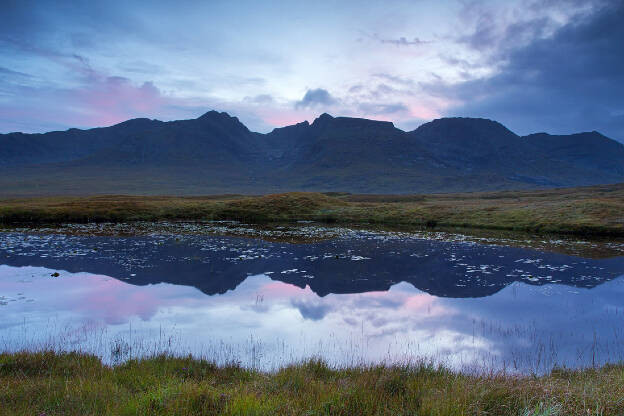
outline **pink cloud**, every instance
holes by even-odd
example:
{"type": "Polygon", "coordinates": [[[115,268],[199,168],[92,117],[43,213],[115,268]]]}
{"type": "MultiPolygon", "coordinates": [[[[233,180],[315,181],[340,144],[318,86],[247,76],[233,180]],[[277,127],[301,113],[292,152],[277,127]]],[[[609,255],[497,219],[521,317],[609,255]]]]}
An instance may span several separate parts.
{"type": "Polygon", "coordinates": [[[424,99],[414,102],[408,103],[409,114],[414,117],[426,120],[431,120],[437,118],[444,117],[445,112],[450,108],[461,104],[459,100],[438,96],[429,96],[424,99]]]}
{"type": "Polygon", "coordinates": [[[10,102],[0,102],[0,118],[7,132],[12,131],[37,132],[66,127],[77,127],[88,128],[109,126],[132,118],[143,117],[152,118],[162,116],[170,116],[184,118],[190,105],[181,99],[163,94],[152,82],[134,83],[127,78],[94,76],[89,78],[80,87],[70,88],[22,87],[15,93],[20,97],[10,102]]]}
{"type": "Polygon", "coordinates": [[[425,105],[418,103],[413,103],[408,105],[409,112],[410,116],[421,119],[428,120],[434,119],[442,117],[442,114],[431,106],[425,105]]]}
{"type": "Polygon", "coordinates": [[[318,114],[312,111],[299,110],[295,110],[291,108],[281,107],[264,107],[260,108],[250,108],[248,111],[255,112],[257,116],[261,118],[263,122],[272,127],[282,127],[299,123],[305,120],[312,121],[318,114]]]}
{"type": "Polygon", "coordinates": [[[161,111],[162,107],[171,103],[172,99],[162,95],[159,89],[151,82],[145,82],[141,85],[134,85],[130,80],[120,77],[98,77],[90,84],[82,88],[69,93],[69,98],[86,110],[83,114],[83,124],[94,125],[109,125],[118,123],[134,117],[151,116],[161,111]]]}

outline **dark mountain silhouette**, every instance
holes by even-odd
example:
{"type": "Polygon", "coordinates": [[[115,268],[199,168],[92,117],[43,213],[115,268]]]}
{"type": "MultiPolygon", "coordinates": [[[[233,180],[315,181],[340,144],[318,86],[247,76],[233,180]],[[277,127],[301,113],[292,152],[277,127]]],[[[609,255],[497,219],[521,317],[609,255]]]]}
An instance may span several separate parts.
{"type": "Polygon", "coordinates": [[[39,134],[12,133],[0,135],[0,195],[113,193],[168,194],[229,193],[257,193],[294,190],[343,191],[366,193],[412,193],[522,189],[615,183],[624,181],[624,145],[595,132],[558,136],[541,133],[520,137],[495,121],[470,118],[443,118],[425,124],[410,132],[404,132],[389,122],[322,115],[311,124],[307,122],[276,129],[267,134],[251,132],[237,118],[211,110],[197,119],[164,122],[146,119],[133,119],[110,127],[39,134]]]}
{"type": "Polygon", "coordinates": [[[624,146],[620,143],[610,139],[595,131],[568,135],[551,135],[544,133],[533,134],[525,137],[525,139],[529,144],[543,153],[549,154],[551,159],[570,163],[583,168],[596,171],[607,170],[616,175],[624,175],[624,165],[622,161],[624,157],[624,146]]]}

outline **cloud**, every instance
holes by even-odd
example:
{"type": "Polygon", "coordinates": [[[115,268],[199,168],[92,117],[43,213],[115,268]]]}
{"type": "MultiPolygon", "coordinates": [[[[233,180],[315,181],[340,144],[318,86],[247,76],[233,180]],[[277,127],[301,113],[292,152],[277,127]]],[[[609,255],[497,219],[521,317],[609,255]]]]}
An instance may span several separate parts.
{"type": "Polygon", "coordinates": [[[415,84],[413,80],[395,75],[387,73],[375,73],[371,76],[396,84],[408,87],[413,87],[415,84]]]}
{"type": "Polygon", "coordinates": [[[295,108],[297,109],[315,107],[320,106],[330,106],[336,104],[337,100],[326,90],[321,88],[311,89],[306,92],[303,98],[295,103],[295,108]]]}
{"type": "Polygon", "coordinates": [[[409,111],[409,108],[405,104],[401,103],[388,104],[378,103],[361,103],[358,107],[359,111],[366,114],[370,114],[385,115],[399,113],[404,113],[409,111]]]}
{"type": "Polygon", "coordinates": [[[502,51],[529,43],[535,39],[549,37],[558,29],[576,16],[585,15],[607,1],[603,0],[525,0],[519,4],[511,2],[504,2],[497,6],[478,0],[465,2],[459,14],[459,18],[461,26],[456,37],[457,41],[481,53],[492,53],[500,55],[502,51]]]}
{"type": "Polygon", "coordinates": [[[125,77],[113,76],[94,70],[87,59],[77,54],[64,55],[51,52],[46,54],[52,56],[54,61],[60,64],[71,77],[74,84],[66,85],[51,85],[40,83],[38,79],[12,70],[0,71],[0,123],[5,131],[47,131],[61,128],[106,126],[137,117],[151,117],[168,112],[180,115],[184,113],[175,109],[189,105],[186,101],[164,94],[151,80],[137,83],[125,77]]]}
{"type": "Polygon", "coordinates": [[[131,60],[123,63],[119,65],[119,68],[124,71],[129,73],[148,74],[152,75],[157,74],[163,74],[166,72],[162,66],[149,62],[142,60],[131,60]]]}
{"type": "Polygon", "coordinates": [[[160,109],[168,100],[152,82],[144,82],[140,85],[135,85],[127,78],[115,76],[109,76],[92,83],[84,88],[73,91],[69,93],[70,100],[74,99],[96,114],[101,119],[100,123],[107,124],[123,121],[129,118],[149,115],[160,109]]]}
{"type": "MultiPolygon", "coordinates": [[[[404,74],[397,74],[389,72],[373,72],[366,81],[359,82],[347,89],[347,94],[340,97],[339,101],[345,115],[370,118],[380,120],[390,121],[400,128],[410,130],[425,122],[442,116],[442,111],[449,106],[449,100],[443,97],[435,96],[438,92],[424,92],[421,87],[421,83],[417,82],[404,74]]],[[[440,79],[433,76],[431,78],[438,80],[440,79]]]]}
{"type": "Polygon", "coordinates": [[[19,77],[32,78],[32,75],[27,74],[19,71],[15,71],[4,67],[0,67],[0,76],[4,75],[5,76],[14,76],[19,77]]]}
{"type": "Polygon", "coordinates": [[[548,37],[537,36],[528,43],[497,52],[496,59],[502,63],[494,74],[456,83],[432,82],[424,87],[429,93],[451,99],[459,103],[446,111],[450,115],[480,116],[497,119],[516,131],[523,134],[546,129],[555,133],[569,133],[574,131],[595,129],[616,139],[624,140],[624,55],[619,51],[624,43],[624,2],[618,2],[606,6],[598,7],[592,12],[576,15],[548,37]]]}
{"type": "Polygon", "coordinates": [[[349,93],[359,93],[363,91],[364,90],[364,86],[360,84],[358,84],[350,87],[348,90],[349,93]]]}
{"type": "Polygon", "coordinates": [[[411,46],[418,46],[426,44],[431,43],[431,41],[425,41],[420,39],[416,37],[409,39],[405,37],[401,37],[393,39],[383,38],[378,35],[374,33],[373,38],[383,44],[388,44],[393,45],[398,47],[411,46]]]}
{"type": "MultiPolygon", "coordinates": [[[[483,0],[460,0],[459,7],[437,4],[425,9],[403,2],[362,8],[346,1],[339,6],[323,4],[300,7],[275,6],[284,18],[272,22],[276,29],[268,32],[262,24],[275,17],[274,9],[250,5],[248,14],[227,3],[185,4],[173,6],[166,2],[155,2],[150,9],[118,0],[106,2],[54,2],[50,0],[10,0],[3,9],[5,23],[0,29],[0,131],[45,131],[51,128],[94,127],[136,116],[165,119],[195,117],[210,107],[234,114],[253,130],[262,131],[316,117],[325,110],[337,115],[391,120],[403,129],[444,115],[476,115],[497,119],[519,132],[541,131],[564,132],[596,129],[615,138],[622,136],[621,77],[604,73],[611,69],[622,73],[615,41],[590,41],[591,31],[579,32],[599,16],[602,9],[617,10],[622,0],[517,0],[506,2],[483,0]],[[240,28],[236,36],[230,36],[234,21],[240,28]],[[354,31],[366,45],[353,43],[354,31]]],[[[613,37],[620,24],[613,20],[593,30],[613,37]]]]}
{"type": "Polygon", "coordinates": [[[275,102],[274,97],[268,94],[261,94],[251,97],[245,97],[244,100],[246,102],[259,105],[265,105],[272,104],[275,102]]]}

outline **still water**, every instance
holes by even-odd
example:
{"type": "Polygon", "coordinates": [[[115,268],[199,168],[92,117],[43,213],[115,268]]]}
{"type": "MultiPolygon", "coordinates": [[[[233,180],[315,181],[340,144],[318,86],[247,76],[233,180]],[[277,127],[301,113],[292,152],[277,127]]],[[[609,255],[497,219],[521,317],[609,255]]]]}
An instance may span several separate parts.
{"type": "Polygon", "coordinates": [[[310,357],[321,357],[333,365],[429,361],[468,371],[546,372],[555,366],[579,367],[624,361],[624,247],[612,244],[609,256],[588,255],[568,250],[550,251],[496,244],[484,244],[460,237],[339,229],[323,233],[312,225],[297,231],[316,238],[304,240],[267,239],[259,232],[246,237],[201,233],[152,232],[134,236],[86,235],[10,231],[0,233],[0,350],[51,348],[93,352],[109,362],[155,353],[193,354],[222,362],[236,361],[246,366],[271,369],[310,357]]]}

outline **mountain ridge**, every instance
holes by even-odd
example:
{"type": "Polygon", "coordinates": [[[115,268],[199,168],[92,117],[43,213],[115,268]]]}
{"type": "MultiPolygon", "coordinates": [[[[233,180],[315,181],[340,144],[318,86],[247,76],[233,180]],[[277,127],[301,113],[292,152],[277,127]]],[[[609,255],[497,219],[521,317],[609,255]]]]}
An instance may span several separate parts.
{"type": "Polygon", "coordinates": [[[0,134],[0,195],[17,195],[41,192],[62,194],[77,193],[173,193],[178,194],[235,192],[250,193],[295,190],[341,191],[367,193],[413,193],[475,191],[576,186],[624,182],[624,145],[595,131],[563,135],[541,133],[519,136],[497,121],[483,118],[453,117],[432,120],[411,131],[402,131],[391,122],[349,117],[333,117],[325,112],[311,123],[307,121],[274,129],[268,133],[251,132],[237,117],[211,110],[194,119],[166,121],[144,118],[130,119],[112,126],[31,134],[17,133],[0,134]]]}

